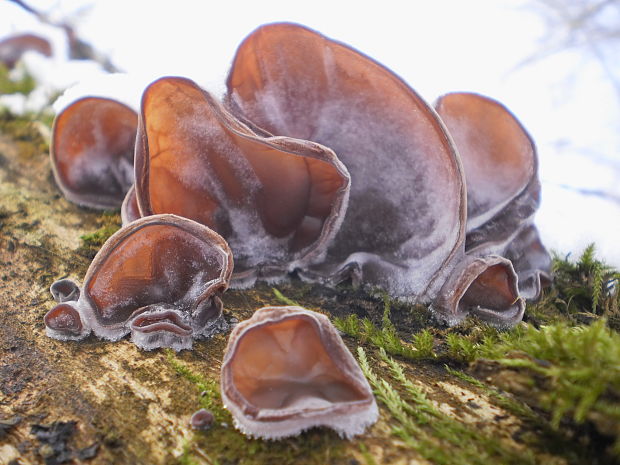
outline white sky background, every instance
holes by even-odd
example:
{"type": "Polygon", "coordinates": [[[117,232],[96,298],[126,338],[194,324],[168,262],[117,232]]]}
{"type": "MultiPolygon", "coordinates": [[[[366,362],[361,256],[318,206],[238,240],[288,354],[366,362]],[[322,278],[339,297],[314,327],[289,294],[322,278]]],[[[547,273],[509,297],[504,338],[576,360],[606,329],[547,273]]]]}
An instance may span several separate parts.
{"type": "MultiPolygon", "coordinates": [[[[227,71],[238,43],[250,32],[263,23],[287,20],[307,25],[332,38],[347,43],[392,69],[430,102],[450,91],[475,91],[503,102],[521,121],[537,142],[544,199],[536,220],[546,246],[562,253],[579,254],[588,243],[595,242],[602,257],[620,267],[620,94],[609,77],[611,71],[620,80],[620,50],[616,50],[611,70],[606,71],[594,57],[582,49],[561,52],[519,67],[525,60],[540,51],[541,40],[550,31],[529,0],[494,0],[360,1],[316,0],[312,2],[266,1],[209,2],[205,1],[31,0],[29,4],[58,18],[74,17],[79,36],[113,59],[114,64],[133,76],[140,76],[129,97],[136,106],[141,88],[160,75],[183,75],[216,92],[222,92],[227,71]],[[607,198],[576,192],[575,189],[603,192],[607,198]]],[[[39,31],[52,39],[59,55],[51,62],[32,56],[28,62],[39,77],[60,88],[80,80],[92,82],[78,91],[122,98],[132,86],[114,87],[91,79],[102,74],[95,64],[65,62],[63,53],[65,48],[61,32],[41,26],[38,21],[9,2],[0,2],[0,37],[16,32],[39,31]]],[[[609,22],[620,28],[620,16],[609,14],[609,22]]]]}

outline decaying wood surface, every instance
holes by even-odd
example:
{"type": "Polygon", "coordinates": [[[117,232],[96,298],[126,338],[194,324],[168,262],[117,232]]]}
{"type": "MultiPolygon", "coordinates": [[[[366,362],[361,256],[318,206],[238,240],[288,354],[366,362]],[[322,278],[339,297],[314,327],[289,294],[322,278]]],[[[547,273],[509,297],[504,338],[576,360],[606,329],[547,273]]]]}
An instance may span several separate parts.
{"type": "MultiPolygon", "coordinates": [[[[101,228],[102,213],[80,208],[63,199],[52,180],[47,154],[41,149],[27,150],[9,135],[0,135],[0,425],[0,464],[70,463],[125,464],[209,463],[232,464],[255,463],[262,453],[283,454],[281,458],[268,463],[317,463],[350,465],[372,463],[416,464],[430,463],[392,434],[393,418],[382,405],[380,421],[364,435],[352,441],[345,441],[329,430],[316,429],[307,433],[300,439],[271,443],[232,441],[236,446],[226,450],[210,445],[209,435],[235,434],[230,425],[217,425],[212,432],[194,433],[188,425],[191,414],[199,408],[200,392],[192,382],[179,374],[169,360],[171,356],[205,378],[217,380],[227,334],[220,334],[209,340],[196,342],[194,350],[173,354],[162,350],[142,351],[126,340],[114,343],[99,340],[92,336],[81,342],[62,342],[46,337],[42,316],[54,305],[48,290],[54,280],[67,276],[80,283],[91,259],[81,246],[80,236],[101,228]],[[308,444],[311,451],[304,449],[300,444],[308,444]]],[[[517,451],[526,447],[518,440],[531,427],[498,406],[489,397],[447,374],[441,365],[409,362],[406,367],[406,375],[422,388],[441,411],[500,440],[517,451]]],[[[269,286],[260,286],[254,290],[227,292],[224,297],[226,319],[244,319],[260,306],[279,304],[269,286]]],[[[338,301],[335,291],[324,296],[319,288],[304,305],[330,314],[338,301]]],[[[357,306],[380,312],[381,304],[380,300],[356,302],[357,306]]],[[[540,463],[567,463],[559,457],[539,456],[540,463]]],[[[281,287],[285,293],[293,291],[304,284],[294,282],[281,287]]],[[[353,352],[359,342],[347,337],[346,343],[353,352]]],[[[375,358],[371,361],[380,370],[382,363],[375,358]]]]}

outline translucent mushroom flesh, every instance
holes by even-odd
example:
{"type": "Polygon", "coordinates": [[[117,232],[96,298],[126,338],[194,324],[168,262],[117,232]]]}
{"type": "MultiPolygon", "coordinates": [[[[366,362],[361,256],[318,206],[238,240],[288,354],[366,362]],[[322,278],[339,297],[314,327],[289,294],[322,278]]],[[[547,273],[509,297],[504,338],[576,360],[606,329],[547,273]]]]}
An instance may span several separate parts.
{"type": "MultiPolygon", "coordinates": [[[[463,305],[475,310],[486,302],[493,305],[494,299],[488,297],[478,302],[453,300],[451,296],[464,296],[467,288],[484,275],[484,267],[499,266],[507,276],[513,276],[512,264],[506,260],[498,264],[494,255],[474,262],[465,256],[464,245],[467,212],[464,171],[450,135],[436,112],[412,89],[391,71],[357,51],[307,28],[294,24],[281,23],[262,26],[249,35],[238,48],[228,79],[227,104],[238,117],[250,121],[265,132],[313,140],[332,148],[351,174],[351,187],[349,205],[341,227],[320,264],[299,271],[305,279],[335,282],[347,279],[385,288],[393,296],[430,302],[440,317],[453,323],[464,318],[463,305]],[[463,293],[455,293],[455,288],[463,288],[463,293]]],[[[502,326],[515,315],[522,315],[522,302],[515,298],[512,305],[490,309],[492,315],[503,313],[507,316],[496,321],[502,326]]],[[[493,289],[486,283],[486,293],[504,292],[504,288],[493,289]]]]}
{"type": "Polygon", "coordinates": [[[328,426],[347,438],[360,434],[377,419],[378,411],[372,392],[359,367],[333,326],[325,316],[299,307],[266,307],[256,311],[252,318],[237,325],[231,333],[222,366],[221,389],[225,405],[231,411],[237,427],[243,432],[251,436],[274,439],[295,435],[311,427],[328,426]]]}
{"type": "Polygon", "coordinates": [[[214,229],[226,238],[235,254],[237,283],[251,285],[258,275],[281,275],[299,264],[312,260],[321,255],[340,221],[340,212],[346,207],[349,179],[346,170],[330,150],[315,143],[284,137],[261,137],[228,113],[213,97],[190,80],[171,77],[156,81],[148,87],[143,96],[136,154],[136,185],[135,192],[140,214],[172,213],[193,219],[214,229]]]}
{"type": "Polygon", "coordinates": [[[511,258],[531,256],[533,258],[513,261],[516,270],[519,275],[521,292],[528,298],[537,298],[541,289],[540,281],[550,277],[550,257],[540,242],[533,221],[540,202],[540,185],[536,147],[531,137],[513,114],[503,104],[484,96],[471,93],[452,93],[442,96],[436,103],[436,108],[452,135],[463,162],[467,184],[468,213],[466,247],[468,253],[476,255],[495,253],[511,258]],[[532,268],[533,262],[540,267],[537,272],[532,268]]]}
{"type": "Polygon", "coordinates": [[[343,223],[329,249],[325,269],[316,272],[343,278],[342,270],[360,268],[364,281],[375,281],[397,295],[422,294],[432,278],[458,250],[464,237],[465,209],[464,187],[460,164],[443,124],[425,101],[391,71],[353,49],[299,25],[283,23],[263,26],[248,36],[238,48],[228,79],[228,103],[233,111],[271,133],[313,140],[333,149],[351,174],[351,190],[349,204],[343,223]]]}
{"type": "Polygon", "coordinates": [[[120,207],[126,194],[133,182],[133,164],[135,140],[137,127],[137,115],[133,110],[117,101],[103,98],[87,97],[74,102],[57,115],[54,122],[50,154],[54,176],[57,184],[67,199],[80,205],[102,209],[120,207]]]}

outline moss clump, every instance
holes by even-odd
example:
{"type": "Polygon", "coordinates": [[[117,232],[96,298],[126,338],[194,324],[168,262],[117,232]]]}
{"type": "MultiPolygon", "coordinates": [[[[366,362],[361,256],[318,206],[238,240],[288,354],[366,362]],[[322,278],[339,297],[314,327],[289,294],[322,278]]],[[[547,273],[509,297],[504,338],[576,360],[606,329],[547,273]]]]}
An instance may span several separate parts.
{"type": "Polygon", "coordinates": [[[549,412],[552,426],[557,429],[563,420],[570,420],[578,424],[591,421],[600,432],[612,438],[614,443],[612,453],[620,458],[620,368],[618,364],[620,357],[620,335],[607,327],[603,318],[588,326],[571,326],[564,322],[538,328],[525,324],[507,332],[486,335],[482,340],[474,341],[470,338],[453,334],[447,337],[451,355],[461,360],[471,361],[489,359],[497,361],[501,367],[506,367],[515,372],[506,388],[528,393],[526,401],[549,412]]]}
{"type": "Polygon", "coordinates": [[[572,323],[586,323],[601,316],[606,318],[611,327],[620,330],[620,272],[596,257],[594,244],[590,244],[576,261],[571,261],[569,256],[564,257],[554,254],[552,269],[554,277],[554,286],[547,290],[539,303],[528,307],[527,317],[531,320],[547,323],[567,318],[572,323]]]}
{"type": "Polygon", "coordinates": [[[82,243],[78,250],[79,253],[91,259],[93,258],[101,247],[109,238],[111,236],[121,228],[121,219],[119,214],[115,212],[105,212],[99,220],[101,227],[94,232],[85,234],[80,236],[82,243]]]}
{"type": "Polygon", "coordinates": [[[41,124],[47,127],[47,113],[16,115],[5,108],[0,108],[0,134],[6,135],[12,138],[21,158],[29,158],[49,152],[49,143],[45,134],[48,130],[42,130],[41,124]]]}
{"type": "Polygon", "coordinates": [[[390,412],[395,422],[392,432],[402,440],[407,446],[432,463],[440,465],[445,464],[463,465],[496,463],[511,464],[522,464],[535,463],[535,457],[531,451],[523,451],[505,444],[498,438],[485,434],[478,429],[462,423],[438,410],[427,398],[423,391],[409,380],[405,374],[402,365],[390,358],[382,347],[378,352],[379,358],[388,365],[391,380],[381,379],[372,370],[364,350],[360,346],[357,353],[362,369],[372,385],[378,398],[390,412]],[[396,389],[389,381],[397,383],[396,389]]]}
{"type": "Polygon", "coordinates": [[[391,299],[385,294],[383,301],[383,310],[382,325],[380,329],[376,326],[367,318],[360,319],[357,315],[351,314],[344,318],[335,318],[333,322],[337,329],[349,336],[357,338],[362,342],[368,342],[392,355],[397,355],[411,360],[426,359],[431,359],[436,357],[434,350],[434,338],[432,333],[428,329],[424,329],[413,336],[411,343],[407,343],[402,340],[397,332],[395,325],[391,322],[391,299]]]}

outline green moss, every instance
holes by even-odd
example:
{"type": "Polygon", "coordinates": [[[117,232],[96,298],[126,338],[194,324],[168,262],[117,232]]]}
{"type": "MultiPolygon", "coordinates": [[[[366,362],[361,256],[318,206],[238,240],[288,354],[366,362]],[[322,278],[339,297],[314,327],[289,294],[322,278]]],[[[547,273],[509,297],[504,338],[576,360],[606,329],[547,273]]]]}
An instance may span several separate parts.
{"type": "Polygon", "coordinates": [[[427,398],[424,392],[406,377],[402,365],[390,358],[383,349],[379,349],[378,354],[380,359],[389,366],[391,380],[383,379],[377,376],[371,368],[364,350],[360,347],[358,351],[358,358],[363,371],[374,388],[375,394],[388,410],[394,419],[393,434],[401,439],[408,447],[427,460],[437,465],[460,464],[466,465],[495,463],[510,464],[520,464],[536,463],[532,451],[523,451],[507,445],[501,441],[442,413],[427,398]],[[395,388],[390,382],[396,382],[395,388]]]}
{"type": "Polygon", "coordinates": [[[43,112],[39,114],[28,113],[23,115],[16,115],[4,108],[0,108],[0,133],[11,137],[13,140],[21,158],[29,158],[43,154],[47,154],[49,151],[48,141],[38,125],[42,124],[47,125],[47,112],[43,112]]]}
{"type": "Polygon", "coordinates": [[[293,300],[285,296],[276,288],[272,288],[272,290],[277,300],[286,305],[291,306],[300,306],[300,304],[293,300]]]}
{"type": "Polygon", "coordinates": [[[218,382],[212,379],[206,378],[199,374],[195,373],[188,367],[177,359],[174,353],[171,349],[166,349],[166,356],[167,360],[177,373],[195,385],[197,393],[199,394],[199,403],[202,408],[210,411],[214,415],[216,422],[220,423],[224,422],[230,424],[232,420],[230,414],[223,406],[220,395],[218,382]]]}
{"type": "Polygon", "coordinates": [[[532,388],[526,386],[523,390],[529,392],[528,403],[544,408],[551,416],[551,425],[557,429],[563,420],[570,420],[578,424],[590,421],[597,425],[604,425],[601,430],[614,439],[613,453],[620,458],[620,399],[617,394],[620,390],[620,370],[618,364],[620,357],[620,335],[607,327],[603,318],[588,326],[572,326],[566,323],[544,326],[538,329],[530,325],[521,325],[510,331],[497,333],[493,336],[488,335],[480,342],[473,342],[466,337],[453,334],[447,337],[452,357],[462,360],[490,359],[497,361],[500,365],[525,374],[532,388]]]}
{"type": "Polygon", "coordinates": [[[336,327],[345,334],[355,338],[363,342],[368,342],[379,348],[384,349],[387,353],[400,356],[411,360],[428,359],[437,357],[433,350],[434,344],[434,338],[431,332],[427,328],[414,335],[411,343],[407,343],[402,340],[398,334],[395,326],[391,320],[391,301],[388,296],[384,296],[383,305],[382,327],[379,330],[368,318],[360,319],[356,314],[351,314],[344,318],[335,318],[333,322],[336,327]]]}
{"type": "Polygon", "coordinates": [[[93,258],[102,245],[116,232],[121,228],[121,219],[119,214],[114,212],[104,212],[99,221],[101,227],[94,232],[85,234],[80,236],[82,243],[78,250],[78,252],[90,258],[93,258]]]}
{"type": "Polygon", "coordinates": [[[36,86],[35,78],[25,69],[21,74],[21,76],[13,77],[6,66],[0,62],[0,94],[10,94],[19,93],[25,95],[30,94],[36,86]]]}
{"type": "Polygon", "coordinates": [[[590,244],[576,261],[572,261],[569,256],[562,257],[555,253],[552,266],[554,278],[554,285],[546,291],[540,303],[528,307],[529,316],[539,320],[543,323],[555,322],[567,319],[574,324],[584,323],[601,316],[606,318],[611,327],[620,330],[620,272],[600,259],[596,257],[594,244],[590,244]]]}

